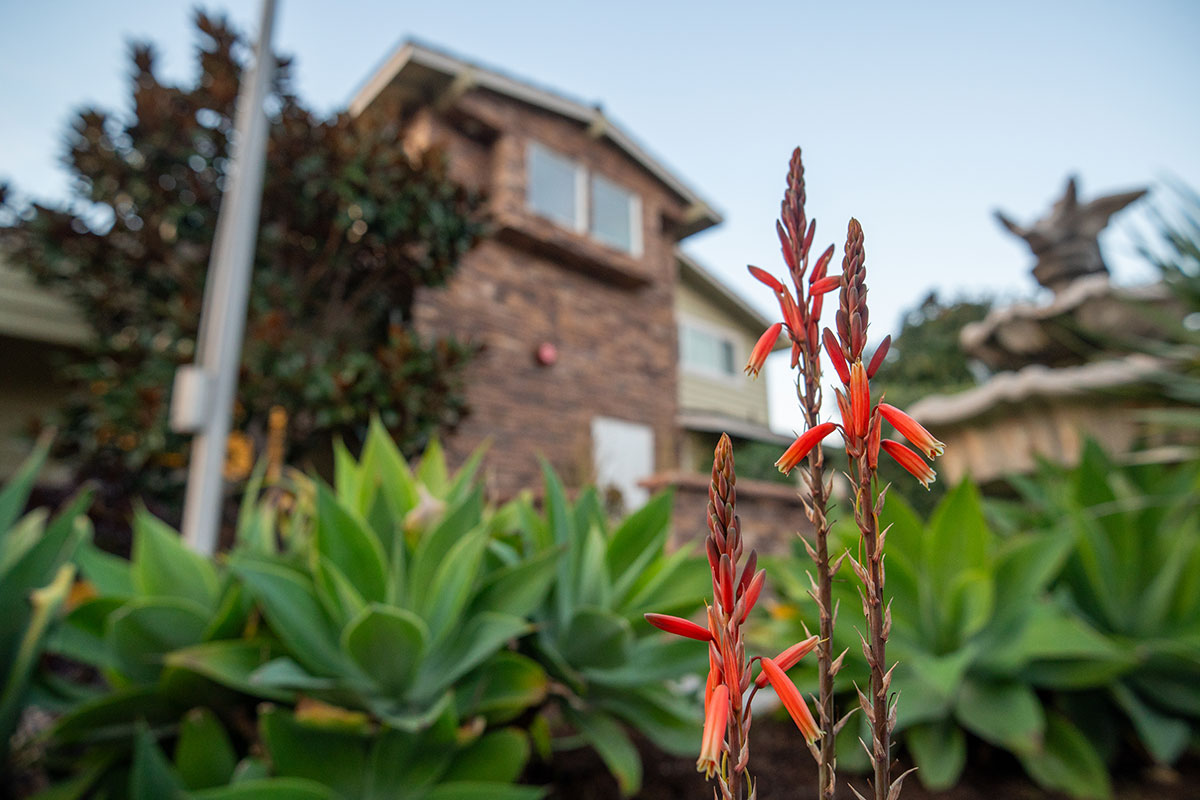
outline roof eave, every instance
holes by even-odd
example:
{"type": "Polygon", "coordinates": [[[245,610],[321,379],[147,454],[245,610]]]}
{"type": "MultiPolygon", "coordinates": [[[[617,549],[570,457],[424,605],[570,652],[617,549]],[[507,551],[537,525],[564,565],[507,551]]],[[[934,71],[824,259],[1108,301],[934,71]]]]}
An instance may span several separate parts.
{"type": "Polygon", "coordinates": [[[417,43],[406,40],[363,85],[347,105],[350,116],[358,116],[396,79],[408,64],[416,64],[452,77],[469,74],[473,85],[499,93],[581,123],[610,141],[686,202],[688,208],[680,230],[682,239],[723,222],[723,216],[644,149],[618,126],[605,116],[599,107],[588,105],[417,43]]]}

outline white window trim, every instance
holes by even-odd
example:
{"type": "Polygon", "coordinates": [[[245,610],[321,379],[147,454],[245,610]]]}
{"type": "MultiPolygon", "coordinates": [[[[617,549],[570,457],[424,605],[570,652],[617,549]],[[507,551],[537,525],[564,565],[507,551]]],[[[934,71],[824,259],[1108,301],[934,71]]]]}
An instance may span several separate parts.
{"type": "Polygon", "coordinates": [[[557,225],[562,225],[559,221],[546,216],[533,209],[529,200],[529,175],[533,149],[539,149],[573,165],[575,177],[575,209],[574,232],[615,251],[639,258],[644,254],[642,199],[640,195],[625,185],[606,176],[601,177],[628,193],[631,199],[629,204],[630,222],[630,246],[627,250],[597,238],[591,233],[591,184],[592,172],[576,159],[538,141],[530,139],[527,144],[525,167],[526,189],[524,203],[527,209],[557,225]]]}
{"type": "Polygon", "coordinates": [[[687,326],[712,335],[716,338],[729,341],[732,345],[733,365],[734,372],[730,373],[686,363],[683,358],[682,330],[678,330],[679,342],[678,348],[680,368],[689,375],[740,386],[743,384],[742,377],[737,371],[738,365],[743,357],[739,347],[739,338],[734,330],[685,313],[677,316],[677,330],[687,326]]]}

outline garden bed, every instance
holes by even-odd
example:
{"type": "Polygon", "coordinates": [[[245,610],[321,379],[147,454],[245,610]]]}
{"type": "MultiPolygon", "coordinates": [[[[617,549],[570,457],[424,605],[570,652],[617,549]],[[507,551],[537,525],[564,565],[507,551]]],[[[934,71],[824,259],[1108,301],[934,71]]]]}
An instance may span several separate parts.
{"type": "MultiPolygon", "coordinates": [[[[760,783],[759,800],[816,800],[816,769],[791,721],[755,719],[751,735],[751,769],[760,783]]],[[[990,749],[975,760],[956,787],[939,793],[925,790],[913,774],[903,787],[902,800],[1064,800],[1068,797],[1036,788],[1023,774],[1018,763],[1005,753],[990,749]]],[[[548,800],[621,800],[616,783],[593,750],[583,749],[557,754],[551,764],[532,763],[526,773],[525,781],[550,785],[548,800]]],[[[641,737],[636,738],[645,770],[640,797],[650,800],[700,800],[712,796],[712,788],[696,770],[694,758],[668,756],[641,737]]],[[[1114,774],[1115,800],[1200,800],[1200,759],[1193,756],[1184,758],[1174,770],[1158,771],[1128,767],[1114,774]]],[[[861,791],[867,781],[859,776],[839,776],[838,800],[853,800],[853,794],[845,784],[845,777],[849,777],[861,791]]]]}

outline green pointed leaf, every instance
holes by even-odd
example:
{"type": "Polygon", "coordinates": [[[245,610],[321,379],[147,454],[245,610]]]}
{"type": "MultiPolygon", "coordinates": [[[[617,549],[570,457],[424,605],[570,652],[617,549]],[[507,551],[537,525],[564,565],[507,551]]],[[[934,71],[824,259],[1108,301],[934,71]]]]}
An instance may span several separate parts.
{"type": "Polygon", "coordinates": [[[323,483],[317,483],[317,524],[314,538],[317,550],[339,568],[366,601],[383,602],[386,597],[387,576],[383,548],[372,529],[360,516],[338,502],[334,494],[323,483]]]}
{"type": "Polygon", "coordinates": [[[1030,751],[1038,746],[1045,728],[1045,717],[1040,701],[1028,685],[1011,681],[991,681],[967,679],[958,697],[955,715],[964,727],[984,740],[1015,752],[1030,751]]]}
{"type": "Polygon", "coordinates": [[[213,712],[206,708],[194,708],[185,715],[180,725],[174,756],[175,767],[184,786],[190,790],[203,789],[227,784],[232,778],[237,762],[237,758],[228,734],[213,712]]]}
{"type": "Polygon", "coordinates": [[[641,787],[642,766],[637,749],[620,725],[613,717],[598,711],[578,711],[567,708],[564,715],[586,741],[594,748],[616,779],[622,795],[628,797],[635,795],[641,787]]]}
{"type": "Polygon", "coordinates": [[[517,616],[528,616],[541,605],[554,579],[558,560],[563,555],[560,549],[551,549],[539,553],[528,559],[496,570],[489,574],[472,601],[467,616],[487,610],[500,611],[517,616]]]}
{"type": "Polygon", "coordinates": [[[419,502],[419,495],[415,479],[407,463],[396,446],[391,436],[377,417],[373,417],[361,459],[362,486],[360,490],[360,502],[365,503],[368,495],[377,490],[383,497],[391,510],[393,518],[399,522],[419,502]]]}
{"type": "Polygon", "coordinates": [[[485,612],[467,621],[461,628],[458,635],[442,641],[435,646],[420,666],[417,681],[412,693],[414,697],[429,700],[440,694],[460,677],[469,672],[498,651],[511,639],[524,635],[531,627],[528,621],[523,618],[489,612],[485,612]]]}
{"type": "Polygon", "coordinates": [[[208,620],[204,608],[192,601],[176,597],[158,596],[154,597],[139,597],[129,601],[108,617],[105,640],[118,668],[131,680],[146,683],[155,681],[161,671],[165,657],[171,652],[201,642],[208,620]]]}
{"type": "Polygon", "coordinates": [[[186,794],[180,781],[156,743],[147,726],[140,723],[134,743],[134,753],[129,782],[129,792],[131,800],[184,800],[186,794]]]}
{"type": "Polygon", "coordinates": [[[577,609],[559,641],[561,652],[576,669],[591,668],[601,669],[619,666],[626,661],[634,638],[631,626],[625,619],[602,609],[591,607],[577,609]]]}
{"type": "Polygon", "coordinates": [[[961,730],[948,719],[913,726],[905,731],[904,739],[918,769],[916,774],[925,788],[936,791],[942,791],[950,788],[958,782],[966,762],[966,738],[961,730]]]}
{"type": "Polygon", "coordinates": [[[142,508],[135,514],[132,560],[132,576],[135,587],[142,595],[181,598],[190,601],[211,612],[215,608],[218,597],[219,583],[214,566],[210,560],[186,547],[176,532],[142,508]]]}
{"type": "Polygon", "coordinates": [[[609,540],[606,556],[607,571],[614,581],[614,595],[623,596],[648,562],[661,554],[668,535],[673,501],[673,492],[667,491],[656,494],[642,507],[627,517],[614,532],[609,540]]]}
{"type": "Polygon", "coordinates": [[[993,537],[984,519],[979,493],[973,484],[964,480],[947,494],[939,504],[931,519],[925,539],[924,561],[928,566],[930,578],[935,591],[941,587],[949,588],[962,570],[985,567],[993,537]]]}
{"type": "Polygon", "coordinates": [[[470,593],[480,568],[487,541],[487,530],[480,527],[462,536],[447,553],[443,561],[438,565],[428,593],[419,606],[434,638],[443,638],[451,632],[470,598],[470,593]]]}
{"type": "Polygon", "coordinates": [[[416,546],[409,570],[408,593],[408,604],[410,608],[421,608],[428,600],[431,586],[440,565],[444,562],[449,551],[467,534],[481,525],[483,506],[481,489],[477,489],[460,503],[450,508],[434,528],[422,535],[416,546]]]}
{"type": "Polygon", "coordinates": [[[660,748],[676,755],[694,755],[697,741],[702,732],[701,706],[694,700],[674,693],[662,685],[650,685],[632,689],[626,688],[615,690],[604,687],[594,687],[591,694],[595,706],[613,714],[640,731],[660,748]]]}
{"type": "Polygon", "coordinates": [[[1191,733],[1190,727],[1185,720],[1172,717],[1160,712],[1147,704],[1124,683],[1114,683],[1110,688],[1110,692],[1117,703],[1133,723],[1139,737],[1152,757],[1161,764],[1172,764],[1182,755],[1188,744],[1191,733]]]}
{"type": "Polygon", "coordinates": [[[493,725],[510,721],[526,710],[540,705],[546,700],[550,682],[545,670],[534,660],[514,652],[501,651],[463,678],[455,687],[455,700],[459,718],[467,718],[482,715],[493,725]]]}
{"type": "Polygon", "coordinates": [[[313,583],[308,577],[278,564],[244,557],[234,557],[231,567],[241,578],[251,593],[262,606],[264,615],[271,627],[301,664],[319,674],[339,674],[343,664],[338,644],[338,637],[330,619],[317,600],[313,583]]]}
{"type": "Polygon", "coordinates": [[[430,639],[428,628],[420,618],[405,610],[372,604],[348,625],[342,636],[342,647],[358,667],[373,680],[383,693],[395,697],[402,697],[411,686],[430,639]]]}
{"type": "Polygon", "coordinates": [[[1067,793],[1074,797],[1086,800],[1105,800],[1112,796],[1111,784],[1103,762],[1087,738],[1064,717],[1053,713],[1048,715],[1044,744],[1040,749],[1030,753],[1016,753],[1027,773],[1042,787],[1067,793]]]}
{"type": "Polygon", "coordinates": [[[365,797],[367,775],[367,748],[369,739],[361,735],[327,727],[315,722],[302,722],[284,709],[269,707],[259,713],[260,737],[273,765],[275,774],[282,777],[299,778],[315,781],[329,787],[342,797],[351,798],[365,797]]]}
{"type": "Polygon", "coordinates": [[[278,655],[278,646],[271,641],[262,639],[213,640],[176,650],[166,655],[165,663],[169,668],[188,671],[204,677],[216,683],[249,695],[273,700],[288,701],[295,699],[292,692],[280,690],[254,679],[260,669],[278,655]]]}
{"type": "Polygon", "coordinates": [[[456,754],[442,778],[442,782],[485,782],[497,784],[506,784],[515,782],[523,770],[530,754],[529,740],[521,730],[512,727],[486,734],[456,754]]]}
{"type": "Polygon", "coordinates": [[[432,438],[426,448],[417,471],[417,479],[434,497],[441,498],[445,497],[449,486],[449,479],[443,450],[437,438],[432,438]]]}
{"type": "Polygon", "coordinates": [[[112,740],[127,741],[135,735],[135,721],[144,720],[151,725],[170,723],[178,718],[178,710],[161,693],[150,687],[138,687],[127,689],[119,689],[81,704],[57,720],[50,734],[57,744],[92,743],[112,740]]]}
{"type": "Polygon", "coordinates": [[[82,574],[96,589],[100,595],[123,597],[133,596],[135,590],[132,574],[132,567],[129,561],[101,550],[90,542],[84,542],[75,552],[74,559],[82,574]]]}
{"type": "Polygon", "coordinates": [[[25,459],[0,492],[0,543],[24,510],[38,474],[41,470],[48,455],[52,439],[51,435],[43,435],[38,441],[30,455],[25,459]]]}

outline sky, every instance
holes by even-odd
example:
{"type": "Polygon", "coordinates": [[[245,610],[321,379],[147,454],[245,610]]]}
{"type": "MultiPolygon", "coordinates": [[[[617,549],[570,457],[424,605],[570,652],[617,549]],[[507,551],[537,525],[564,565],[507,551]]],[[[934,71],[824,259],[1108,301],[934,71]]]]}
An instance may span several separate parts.
{"type": "MultiPolygon", "coordinates": [[[[338,111],[402,40],[412,37],[587,102],[595,103],[725,216],[723,225],[685,240],[683,247],[773,321],[777,315],[769,291],[745,275],[748,262],[784,274],[774,229],[791,148],[804,147],[809,217],[817,219],[817,248],[844,241],[847,220],[855,215],[865,228],[873,342],[898,329],[903,313],[935,289],[944,299],[992,294],[1009,301],[1035,295],[1025,244],[1000,229],[991,215],[998,207],[1023,224],[1040,216],[1061,193],[1068,175],[1079,175],[1081,197],[1152,185],[1152,202],[1171,208],[1170,180],[1200,189],[1200,3],[1189,0],[1146,0],[1142,2],[737,2],[456,2],[278,0],[275,49],[293,55],[298,93],[317,110],[338,111]]],[[[183,81],[193,77],[192,1],[0,0],[0,176],[23,195],[46,199],[67,197],[69,182],[59,163],[62,135],[72,111],[86,105],[122,110],[128,103],[128,40],[149,40],[158,46],[161,77],[183,81]]],[[[1101,242],[1117,282],[1138,284],[1154,277],[1137,257],[1131,234],[1148,229],[1146,208],[1135,208],[1117,217],[1101,242]]],[[[767,369],[773,427],[786,433],[800,424],[787,365],[774,356],[767,369]]],[[[241,0],[204,6],[228,12],[244,31],[256,28],[259,3],[241,0]]]]}

